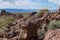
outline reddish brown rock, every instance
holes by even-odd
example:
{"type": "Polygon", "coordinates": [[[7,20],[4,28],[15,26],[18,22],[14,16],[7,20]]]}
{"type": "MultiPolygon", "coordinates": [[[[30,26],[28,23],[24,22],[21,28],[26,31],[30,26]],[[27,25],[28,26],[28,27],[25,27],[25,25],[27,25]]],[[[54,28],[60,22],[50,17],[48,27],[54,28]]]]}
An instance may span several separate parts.
{"type": "Polygon", "coordinates": [[[60,29],[55,29],[57,30],[48,30],[48,31],[45,35],[45,36],[44,40],[60,40],[60,29]]]}

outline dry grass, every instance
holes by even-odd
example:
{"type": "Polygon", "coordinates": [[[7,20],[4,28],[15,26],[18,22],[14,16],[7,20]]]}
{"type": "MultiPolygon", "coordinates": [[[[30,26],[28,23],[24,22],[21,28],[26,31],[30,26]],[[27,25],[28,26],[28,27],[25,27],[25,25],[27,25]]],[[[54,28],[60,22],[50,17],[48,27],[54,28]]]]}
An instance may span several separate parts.
{"type": "Polygon", "coordinates": [[[12,17],[14,16],[9,16],[3,15],[5,16],[0,16],[0,32],[4,30],[5,27],[6,29],[6,27],[9,23],[14,22],[15,18],[12,17]]]}

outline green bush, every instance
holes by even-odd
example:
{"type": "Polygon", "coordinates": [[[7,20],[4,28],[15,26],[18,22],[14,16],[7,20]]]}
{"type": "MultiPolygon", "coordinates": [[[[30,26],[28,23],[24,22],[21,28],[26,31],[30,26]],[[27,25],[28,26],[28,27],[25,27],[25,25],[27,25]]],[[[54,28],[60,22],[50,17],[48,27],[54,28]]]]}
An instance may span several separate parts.
{"type": "Polygon", "coordinates": [[[38,38],[41,39],[43,38],[46,32],[45,30],[41,30],[40,27],[37,32],[38,38]]]}
{"type": "Polygon", "coordinates": [[[53,20],[55,21],[51,21],[48,26],[48,29],[60,29],[60,21],[53,20]]]}

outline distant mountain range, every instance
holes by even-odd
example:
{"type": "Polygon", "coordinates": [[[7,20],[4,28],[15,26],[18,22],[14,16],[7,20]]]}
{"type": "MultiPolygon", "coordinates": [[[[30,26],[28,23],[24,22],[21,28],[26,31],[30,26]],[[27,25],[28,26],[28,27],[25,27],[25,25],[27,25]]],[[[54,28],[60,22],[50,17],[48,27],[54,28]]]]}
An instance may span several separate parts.
{"type": "Polygon", "coordinates": [[[36,9],[0,9],[0,12],[2,10],[6,10],[8,12],[34,12],[38,10],[36,9]]]}
{"type": "MultiPolygon", "coordinates": [[[[40,9],[0,9],[0,12],[2,10],[6,10],[8,12],[36,12],[40,9]]],[[[51,11],[57,11],[57,9],[53,10],[48,10],[51,11]]]]}

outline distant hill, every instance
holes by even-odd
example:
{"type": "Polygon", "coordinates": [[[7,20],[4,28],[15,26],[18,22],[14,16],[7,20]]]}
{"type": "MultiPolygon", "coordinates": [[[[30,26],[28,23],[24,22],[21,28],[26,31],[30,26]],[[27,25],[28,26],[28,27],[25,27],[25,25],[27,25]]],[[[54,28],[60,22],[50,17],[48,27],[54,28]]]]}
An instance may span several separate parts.
{"type": "MultiPolygon", "coordinates": [[[[8,12],[34,12],[38,10],[36,9],[3,9],[6,10],[8,12]]],[[[0,11],[2,10],[1,8],[0,11]]]]}
{"type": "MultiPolygon", "coordinates": [[[[17,12],[15,13],[24,12],[36,12],[40,9],[2,9],[5,10],[8,12],[17,12]]],[[[59,9],[54,9],[52,10],[52,9],[48,11],[54,12],[52,11],[57,11],[59,9]]],[[[1,8],[0,11],[2,10],[1,8]]]]}

